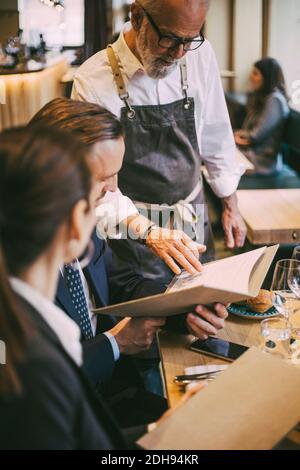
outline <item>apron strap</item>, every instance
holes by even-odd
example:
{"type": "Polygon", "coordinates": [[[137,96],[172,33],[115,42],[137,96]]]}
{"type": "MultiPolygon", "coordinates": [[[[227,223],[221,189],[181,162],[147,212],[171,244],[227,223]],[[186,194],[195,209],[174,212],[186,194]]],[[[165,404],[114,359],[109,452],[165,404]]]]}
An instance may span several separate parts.
{"type": "MultiPolygon", "coordinates": [[[[127,110],[127,116],[132,120],[135,116],[135,111],[132,107],[129,101],[129,94],[127,90],[121,70],[118,58],[113,49],[112,45],[108,45],[107,49],[107,53],[109,61],[117,88],[120,99],[125,103],[127,110]]],[[[188,82],[186,56],[181,61],[180,65],[181,75],[181,85],[184,97],[184,108],[188,110],[190,107],[190,102],[187,91],[189,87],[188,82]]]]}
{"type": "Polygon", "coordinates": [[[108,45],[107,49],[107,53],[110,64],[118,91],[119,97],[125,104],[128,112],[127,113],[128,118],[133,119],[135,116],[135,111],[132,107],[129,101],[129,96],[123,77],[120,67],[118,59],[112,47],[112,45],[108,45]]]}
{"type": "Polygon", "coordinates": [[[181,81],[182,89],[184,97],[185,105],[184,103],[184,108],[188,110],[190,107],[190,101],[188,98],[188,93],[187,93],[189,86],[188,84],[187,67],[186,57],[185,57],[181,60],[180,64],[181,76],[181,81]]]}

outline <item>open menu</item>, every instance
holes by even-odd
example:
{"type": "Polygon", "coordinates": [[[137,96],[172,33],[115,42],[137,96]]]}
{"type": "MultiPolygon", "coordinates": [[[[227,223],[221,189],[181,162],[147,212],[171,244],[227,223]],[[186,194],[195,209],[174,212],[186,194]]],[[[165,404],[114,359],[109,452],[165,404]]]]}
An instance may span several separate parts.
{"type": "Polygon", "coordinates": [[[164,317],[192,311],[197,304],[208,305],[218,302],[225,304],[240,301],[250,297],[257,296],[279,246],[264,247],[242,254],[205,264],[201,273],[192,275],[185,272],[175,277],[165,292],[161,294],[93,310],[97,313],[123,317],[127,316],[136,317],[164,317]]]}

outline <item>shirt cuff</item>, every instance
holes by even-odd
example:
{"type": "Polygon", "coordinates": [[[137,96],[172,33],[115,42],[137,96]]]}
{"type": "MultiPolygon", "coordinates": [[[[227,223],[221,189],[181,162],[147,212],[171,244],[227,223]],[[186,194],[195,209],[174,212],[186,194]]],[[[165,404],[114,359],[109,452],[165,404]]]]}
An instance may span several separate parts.
{"type": "Polygon", "coordinates": [[[211,176],[207,171],[206,179],[208,183],[211,187],[217,197],[222,198],[228,197],[235,193],[238,187],[241,177],[245,173],[245,169],[244,165],[239,165],[239,167],[235,174],[228,175],[224,174],[217,177],[211,176]]]}
{"type": "Polygon", "coordinates": [[[120,356],[120,352],[118,344],[115,338],[112,334],[108,332],[104,332],[104,334],[109,340],[113,350],[114,358],[115,362],[117,362],[119,360],[120,356]]]}
{"type": "Polygon", "coordinates": [[[104,238],[118,239],[122,237],[122,232],[119,231],[119,225],[128,218],[139,214],[138,210],[130,199],[122,194],[119,189],[115,192],[107,192],[100,205],[96,209],[96,215],[98,219],[97,226],[97,230],[103,239],[104,238]]]}

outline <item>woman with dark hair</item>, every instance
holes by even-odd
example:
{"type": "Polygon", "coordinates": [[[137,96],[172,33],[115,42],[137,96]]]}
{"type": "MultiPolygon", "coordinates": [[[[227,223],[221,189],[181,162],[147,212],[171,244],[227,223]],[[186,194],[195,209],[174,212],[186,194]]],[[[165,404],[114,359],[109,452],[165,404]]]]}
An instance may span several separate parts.
{"type": "Polygon", "coordinates": [[[235,141],[242,151],[253,164],[255,168],[255,173],[259,175],[276,175],[283,169],[282,157],[280,149],[285,123],[289,115],[288,97],[286,91],[285,82],[282,70],[278,62],[272,58],[264,58],[254,64],[250,79],[252,91],[249,95],[247,110],[247,114],[242,129],[235,132],[235,141]]]}
{"type": "Polygon", "coordinates": [[[79,257],[85,249],[95,224],[94,207],[97,195],[84,150],[74,137],[57,130],[33,127],[6,131],[0,135],[0,337],[6,346],[6,364],[0,367],[0,449],[113,449],[126,447],[122,437],[101,400],[96,396],[81,371],[82,356],[79,327],[65,313],[53,304],[59,273],[59,267],[79,257]]]}

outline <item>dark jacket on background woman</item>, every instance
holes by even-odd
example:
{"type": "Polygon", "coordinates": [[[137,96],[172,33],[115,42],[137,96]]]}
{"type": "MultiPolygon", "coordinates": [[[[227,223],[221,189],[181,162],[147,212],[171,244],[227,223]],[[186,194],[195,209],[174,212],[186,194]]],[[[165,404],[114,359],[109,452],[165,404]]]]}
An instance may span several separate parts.
{"type": "Polygon", "coordinates": [[[270,94],[259,102],[252,94],[248,96],[247,115],[243,125],[243,135],[251,141],[250,146],[242,151],[254,165],[256,173],[267,175],[276,173],[281,171],[282,167],[282,157],[280,150],[285,123],[289,115],[289,107],[285,97],[279,90],[275,90],[270,94]]]}

